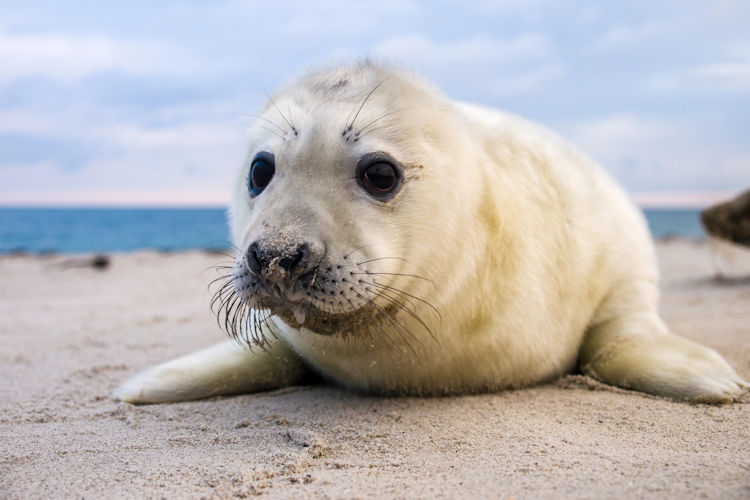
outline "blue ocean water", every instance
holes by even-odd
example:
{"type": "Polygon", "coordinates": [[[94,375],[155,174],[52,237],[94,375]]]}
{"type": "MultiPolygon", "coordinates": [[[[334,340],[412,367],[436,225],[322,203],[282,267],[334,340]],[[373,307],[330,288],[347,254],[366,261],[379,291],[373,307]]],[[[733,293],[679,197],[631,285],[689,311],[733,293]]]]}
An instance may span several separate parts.
{"type": "MultiPolygon", "coordinates": [[[[167,209],[89,208],[0,208],[0,253],[26,252],[33,253],[79,253],[129,251],[140,249],[155,249],[164,251],[194,249],[224,249],[230,247],[230,241],[225,210],[218,208],[171,208],[167,209]]],[[[704,233],[699,221],[699,210],[693,209],[681,210],[646,210],[645,214],[654,237],[681,236],[691,238],[702,238],[704,233]]]]}
{"type": "Polygon", "coordinates": [[[225,210],[217,208],[122,209],[118,208],[0,208],[0,253],[19,252],[42,253],[50,252],[74,253],[129,251],[146,248],[167,251],[199,248],[206,249],[223,249],[230,246],[230,241],[225,210]]]}

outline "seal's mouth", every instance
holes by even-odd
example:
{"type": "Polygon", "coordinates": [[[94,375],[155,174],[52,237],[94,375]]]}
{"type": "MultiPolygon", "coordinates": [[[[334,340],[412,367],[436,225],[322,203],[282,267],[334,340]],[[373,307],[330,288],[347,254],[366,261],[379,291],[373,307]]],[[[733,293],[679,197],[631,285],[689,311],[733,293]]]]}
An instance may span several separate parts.
{"type": "Polygon", "coordinates": [[[377,322],[377,316],[383,314],[383,308],[366,297],[364,289],[359,292],[352,282],[355,271],[348,271],[349,278],[334,273],[343,269],[342,265],[325,265],[293,279],[280,273],[258,274],[251,272],[239,258],[229,274],[216,280],[219,285],[212,298],[211,308],[217,316],[218,323],[229,335],[239,342],[248,346],[264,346],[270,338],[279,336],[278,328],[274,322],[276,317],[292,329],[328,336],[366,329],[377,322]]]}
{"type": "Polygon", "coordinates": [[[427,320],[438,323],[443,320],[434,306],[413,293],[403,289],[390,278],[394,276],[422,280],[432,283],[429,279],[414,275],[382,271],[364,266],[385,260],[374,258],[357,262],[344,256],[336,260],[323,260],[303,274],[295,276],[275,271],[274,265],[267,265],[269,272],[252,270],[242,257],[237,258],[233,266],[221,268],[232,271],[215,280],[219,287],[214,293],[211,305],[220,326],[237,341],[248,346],[264,346],[271,338],[280,336],[278,320],[287,326],[304,334],[315,334],[327,336],[363,336],[372,339],[382,338],[393,344],[398,337],[407,341],[416,337],[416,329],[435,339],[427,320]]]}
{"type": "Polygon", "coordinates": [[[325,336],[343,335],[369,328],[378,322],[377,314],[372,314],[371,310],[363,308],[348,312],[334,313],[330,311],[324,311],[310,304],[294,304],[291,308],[271,310],[271,314],[277,317],[290,327],[302,331],[306,331],[325,336]]]}
{"type": "MultiPolygon", "coordinates": [[[[275,293],[263,296],[256,295],[245,298],[247,307],[262,311],[270,317],[275,316],[291,328],[328,336],[339,334],[345,335],[350,332],[371,328],[379,322],[380,318],[396,313],[394,306],[381,307],[365,301],[358,303],[352,302],[350,309],[336,308],[329,304],[314,300],[309,297],[295,293],[291,293],[285,296],[275,293]]],[[[266,325],[273,331],[272,322],[266,325]]]]}

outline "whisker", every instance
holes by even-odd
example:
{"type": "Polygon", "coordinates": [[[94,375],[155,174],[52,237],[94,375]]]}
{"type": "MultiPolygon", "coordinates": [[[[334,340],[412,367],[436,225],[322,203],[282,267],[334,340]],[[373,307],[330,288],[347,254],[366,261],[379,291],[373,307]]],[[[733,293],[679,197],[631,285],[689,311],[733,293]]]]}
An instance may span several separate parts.
{"type": "Polygon", "coordinates": [[[434,281],[428,278],[416,275],[410,274],[395,273],[373,272],[363,272],[361,273],[351,273],[354,275],[365,275],[378,276],[382,275],[393,276],[399,276],[410,277],[424,280],[430,282],[434,287],[435,285],[434,281]]]}
{"type": "MultiPolygon", "coordinates": [[[[369,298],[365,297],[352,288],[352,291],[359,297],[369,304],[391,324],[402,339],[408,348],[412,351],[415,356],[417,352],[409,342],[407,337],[410,337],[417,342],[421,347],[421,342],[414,335],[411,331],[393,317],[385,312],[382,308],[369,298]]],[[[357,285],[353,285],[359,287],[357,285]]]]}
{"type": "Polygon", "coordinates": [[[244,306],[244,299],[241,299],[239,303],[236,306],[233,313],[231,321],[232,329],[237,337],[244,338],[245,328],[243,327],[242,318],[246,309],[244,306]]]}
{"type": "Polygon", "coordinates": [[[213,311],[213,307],[216,302],[221,302],[224,294],[228,291],[233,294],[233,285],[232,281],[228,281],[228,282],[221,286],[215,294],[214,294],[210,303],[211,311],[213,311]]]}
{"type": "Polygon", "coordinates": [[[289,126],[292,132],[297,136],[298,132],[296,128],[290,120],[284,115],[271,97],[262,85],[261,86],[263,91],[269,101],[279,114],[282,118],[289,126]]]}
{"type": "Polygon", "coordinates": [[[439,342],[431,328],[430,328],[420,316],[406,307],[401,303],[381,290],[375,295],[382,297],[391,303],[395,306],[404,311],[417,321],[427,332],[434,341],[439,344],[439,342]]]}
{"type": "Polygon", "coordinates": [[[213,307],[217,302],[221,304],[227,299],[236,293],[233,286],[233,284],[231,281],[223,285],[214,296],[210,304],[213,307]]]}
{"type": "Polygon", "coordinates": [[[265,117],[259,114],[253,113],[234,113],[233,115],[236,117],[248,117],[261,120],[277,128],[280,132],[285,134],[288,131],[276,122],[265,117]]]}
{"type": "Polygon", "coordinates": [[[276,127],[281,134],[286,134],[287,130],[286,130],[277,123],[269,119],[257,114],[249,114],[249,116],[251,116],[255,118],[256,119],[261,120],[275,127],[276,127]]]}
{"type": "Polygon", "coordinates": [[[207,267],[202,270],[198,275],[202,277],[207,271],[216,270],[217,273],[225,270],[232,269],[235,261],[231,260],[232,261],[222,261],[215,264],[207,267]]]}
{"type": "MultiPolygon", "coordinates": [[[[395,343],[388,333],[387,329],[379,329],[377,332],[377,337],[392,353],[395,347],[395,343]]],[[[366,306],[372,310],[374,310],[376,314],[383,314],[376,310],[372,301],[359,295],[360,300],[364,303],[359,307],[354,304],[348,297],[344,296],[344,299],[351,305],[354,310],[360,309],[362,307],[366,306]]],[[[365,326],[368,337],[373,345],[377,342],[370,329],[374,326],[368,323],[365,326]]]]}
{"type": "Polygon", "coordinates": [[[397,257],[381,257],[379,258],[375,258],[364,261],[357,263],[357,266],[377,261],[389,259],[403,261],[408,263],[411,264],[411,262],[406,259],[397,257]]]}
{"type": "MultiPolygon", "coordinates": [[[[291,108],[291,103],[288,99],[287,104],[287,111],[289,118],[290,122],[293,124],[294,120],[293,119],[291,108]]],[[[298,134],[296,128],[292,125],[292,129],[296,137],[298,134]]]]}
{"type": "Polygon", "coordinates": [[[234,267],[234,262],[236,261],[222,261],[213,266],[211,266],[205,269],[206,270],[214,269],[218,270],[233,269],[234,267]]]}
{"type": "MultiPolygon", "coordinates": [[[[230,247],[237,251],[239,254],[243,253],[243,251],[233,243],[232,242],[228,242],[230,247]]],[[[236,258],[236,256],[227,255],[227,256],[232,258],[236,258]]]]}
{"type": "MultiPolygon", "coordinates": [[[[350,349],[350,336],[347,331],[347,333],[344,337],[344,341],[346,345],[346,347],[347,353],[350,349]]],[[[346,312],[340,302],[337,304],[340,311],[340,314],[346,314],[346,312]]],[[[331,311],[333,314],[334,307],[332,303],[331,306],[331,311]]]]}
{"type": "Polygon", "coordinates": [[[274,130],[264,125],[259,123],[257,126],[264,129],[282,139],[282,141],[286,142],[286,137],[274,130]]]}
{"type": "Polygon", "coordinates": [[[361,138],[380,130],[388,128],[389,125],[385,124],[387,125],[383,125],[370,129],[366,134],[362,135],[356,136],[354,140],[355,142],[359,140],[361,138]]]}
{"type": "Polygon", "coordinates": [[[236,332],[235,325],[232,321],[233,316],[232,315],[234,309],[241,300],[241,297],[238,295],[234,295],[234,297],[230,300],[229,305],[225,310],[224,327],[225,331],[231,332],[234,337],[236,337],[236,332]]]}
{"type": "Polygon", "coordinates": [[[356,248],[350,252],[343,256],[344,261],[345,260],[350,256],[356,252],[364,248],[372,246],[376,246],[373,244],[366,244],[368,245],[363,245],[359,247],[356,248]]]}
{"type": "Polygon", "coordinates": [[[439,311],[435,306],[421,298],[417,296],[408,293],[402,290],[392,287],[378,283],[373,280],[372,284],[377,287],[385,288],[396,293],[401,294],[421,302],[429,307],[436,313],[439,318],[441,323],[443,322],[443,318],[439,311]]]}
{"type": "Polygon", "coordinates": [[[357,118],[365,105],[369,99],[377,89],[387,81],[387,78],[386,78],[375,86],[367,95],[360,105],[359,108],[350,123],[346,123],[345,131],[352,130],[354,124],[357,118]]]}
{"type": "MultiPolygon", "coordinates": [[[[406,307],[400,302],[382,292],[383,291],[376,292],[368,291],[377,297],[378,296],[382,297],[390,303],[409,314],[412,317],[424,328],[433,339],[437,342],[437,339],[432,331],[428,325],[417,314],[406,307]]],[[[365,288],[361,286],[358,288],[369,291],[365,288]]]]}
{"type": "Polygon", "coordinates": [[[372,120],[358,130],[356,133],[357,136],[363,137],[368,134],[363,132],[369,127],[378,121],[386,117],[390,116],[394,114],[399,113],[410,110],[415,108],[405,108],[391,111],[383,114],[376,118],[372,120]]]}
{"type": "MultiPolygon", "coordinates": [[[[418,306],[407,296],[400,295],[399,294],[394,295],[400,300],[404,301],[410,305],[415,312],[418,306]]],[[[374,282],[365,282],[362,280],[358,280],[362,283],[363,282],[369,285],[373,286],[377,288],[386,288],[381,285],[379,285],[374,282]]],[[[384,289],[379,291],[392,293],[395,293],[391,290],[384,289]]]]}
{"type": "Polygon", "coordinates": [[[225,286],[232,283],[231,280],[233,276],[231,274],[227,274],[218,277],[212,280],[208,283],[207,288],[210,289],[210,287],[214,285],[214,283],[219,282],[223,280],[229,280],[228,282],[221,286],[225,286]]]}
{"type": "MultiPolygon", "coordinates": [[[[271,334],[275,339],[279,338],[278,328],[273,320],[273,316],[270,311],[271,310],[264,309],[265,318],[264,323],[267,327],[271,334]]],[[[262,338],[265,340],[265,337],[262,338]]]]}

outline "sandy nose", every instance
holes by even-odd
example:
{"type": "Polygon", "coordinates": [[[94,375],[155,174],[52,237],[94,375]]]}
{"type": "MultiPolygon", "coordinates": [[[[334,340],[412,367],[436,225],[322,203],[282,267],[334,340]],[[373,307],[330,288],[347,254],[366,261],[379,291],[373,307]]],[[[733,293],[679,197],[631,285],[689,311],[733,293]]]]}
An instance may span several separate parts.
{"type": "Polygon", "coordinates": [[[286,242],[282,244],[274,244],[268,241],[258,240],[250,245],[246,253],[246,258],[250,271],[256,275],[278,280],[294,280],[314,267],[317,255],[314,245],[308,242],[286,242]]]}

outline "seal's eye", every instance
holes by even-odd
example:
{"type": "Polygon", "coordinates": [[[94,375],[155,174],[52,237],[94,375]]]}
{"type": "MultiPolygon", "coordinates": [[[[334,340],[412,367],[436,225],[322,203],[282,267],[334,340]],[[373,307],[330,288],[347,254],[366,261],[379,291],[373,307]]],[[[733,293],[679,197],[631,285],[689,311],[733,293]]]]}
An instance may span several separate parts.
{"type": "Polygon", "coordinates": [[[402,183],[402,176],[401,171],[396,162],[389,156],[383,153],[368,153],[361,158],[358,167],[358,179],[360,184],[370,195],[379,200],[386,201],[392,198],[398,191],[402,183]]]}
{"type": "Polygon", "coordinates": [[[274,159],[273,154],[266,152],[259,152],[252,161],[248,182],[248,186],[252,198],[260,194],[271,181],[275,172],[274,159]]]}
{"type": "Polygon", "coordinates": [[[382,162],[372,164],[365,169],[363,177],[363,180],[370,191],[385,192],[389,191],[395,187],[397,180],[396,172],[392,165],[382,162]]]}

